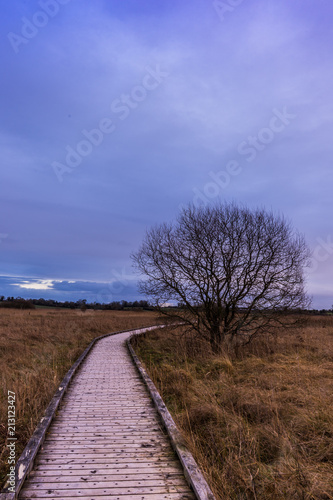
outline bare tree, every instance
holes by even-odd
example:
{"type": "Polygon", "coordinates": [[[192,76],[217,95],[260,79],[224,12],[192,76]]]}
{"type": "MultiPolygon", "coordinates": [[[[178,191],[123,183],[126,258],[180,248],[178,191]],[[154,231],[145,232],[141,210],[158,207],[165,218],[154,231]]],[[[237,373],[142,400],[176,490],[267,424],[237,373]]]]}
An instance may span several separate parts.
{"type": "Polygon", "coordinates": [[[198,208],[191,206],[182,210],[175,224],[163,224],[148,231],[141,247],[132,257],[136,268],[146,277],[140,282],[140,291],[150,297],[165,315],[169,313],[164,304],[179,302],[185,307],[171,312],[209,340],[214,351],[218,352],[225,341],[248,342],[262,332],[269,333],[292,318],[285,312],[306,308],[309,304],[305,291],[303,267],[307,265],[309,252],[303,237],[294,230],[284,217],[259,209],[252,211],[247,208],[225,203],[210,207],[198,208]]]}

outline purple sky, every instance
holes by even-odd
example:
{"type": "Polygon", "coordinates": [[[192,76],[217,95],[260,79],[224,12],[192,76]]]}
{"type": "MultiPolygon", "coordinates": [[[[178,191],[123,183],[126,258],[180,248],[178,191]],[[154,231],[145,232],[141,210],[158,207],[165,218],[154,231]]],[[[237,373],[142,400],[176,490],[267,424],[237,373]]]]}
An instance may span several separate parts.
{"type": "Polygon", "coordinates": [[[332,2],[316,0],[228,0],[224,1],[106,0],[18,0],[14,2],[1,1],[1,144],[0,295],[54,298],[60,300],[86,298],[90,301],[132,300],[139,297],[129,255],[138,248],[148,226],[174,219],[183,203],[210,204],[219,199],[244,203],[250,207],[263,206],[285,214],[304,235],[314,254],[308,277],[308,290],[313,299],[313,307],[329,308],[333,305],[332,150],[333,125],[332,2]]]}

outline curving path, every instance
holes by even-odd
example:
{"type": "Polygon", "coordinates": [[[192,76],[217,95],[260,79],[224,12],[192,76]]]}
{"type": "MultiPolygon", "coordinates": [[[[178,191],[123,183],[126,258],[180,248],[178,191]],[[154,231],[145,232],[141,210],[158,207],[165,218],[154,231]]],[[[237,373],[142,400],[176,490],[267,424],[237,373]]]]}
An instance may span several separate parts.
{"type": "Polygon", "coordinates": [[[98,340],[74,378],[50,427],[42,447],[37,456],[33,470],[26,480],[18,498],[23,499],[47,499],[116,500],[161,500],[165,499],[182,500],[194,500],[195,497],[185,479],[183,471],[160,421],[154,406],[128,352],[125,341],[134,332],[128,332],[98,340]]]}

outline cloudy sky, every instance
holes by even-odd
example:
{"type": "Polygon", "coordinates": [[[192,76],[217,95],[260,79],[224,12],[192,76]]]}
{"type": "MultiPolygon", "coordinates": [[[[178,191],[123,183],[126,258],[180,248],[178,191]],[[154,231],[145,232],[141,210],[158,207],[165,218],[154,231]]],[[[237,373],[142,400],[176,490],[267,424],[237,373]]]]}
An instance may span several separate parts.
{"type": "Polygon", "coordinates": [[[303,234],[314,253],[308,276],[308,289],[315,307],[331,307],[333,303],[332,150],[333,146],[332,33],[333,3],[328,0],[184,0],[169,2],[162,0],[18,0],[11,2],[0,0],[1,56],[2,63],[0,132],[1,150],[0,295],[54,298],[60,300],[85,298],[91,301],[132,300],[139,297],[129,254],[138,248],[147,228],[157,223],[174,220],[182,204],[211,204],[218,200],[242,202],[250,207],[263,206],[286,215],[303,234]]]}

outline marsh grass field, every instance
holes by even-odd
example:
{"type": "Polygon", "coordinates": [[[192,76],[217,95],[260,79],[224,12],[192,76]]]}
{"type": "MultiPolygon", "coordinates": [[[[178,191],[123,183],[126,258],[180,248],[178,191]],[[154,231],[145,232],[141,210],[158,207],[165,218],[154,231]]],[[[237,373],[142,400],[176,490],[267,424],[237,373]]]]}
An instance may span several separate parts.
{"type": "MultiPolygon", "coordinates": [[[[333,316],[309,316],[307,324],[297,329],[282,332],[278,337],[258,340],[236,354],[228,352],[218,355],[212,353],[209,344],[191,334],[177,333],[169,327],[139,336],[132,341],[135,349],[155,383],[218,499],[256,500],[277,499],[327,500],[333,497],[333,316]]],[[[8,472],[6,443],[7,433],[7,390],[16,393],[16,453],[18,458],[44,412],[62,378],[77,358],[94,338],[105,333],[155,324],[162,320],[154,312],[71,310],[52,309],[18,310],[0,309],[0,352],[1,396],[0,409],[1,483],[8,472]]]]}
{"type": "Polygon", "coordinates": [[[7,395],[9,390],[16,393],[16,459],[19,457],[53,396],[57,387],[70,367],[94,338],[110,332],[151,325],[158,323],[156,313],[143,311],[98,311],[88,310],[84,312],[77,310],[52,309],[21,310],[0,308],[0,372],[1,376],[0,407],[0,485],[3,483],[9,467],[7,463],[8,450],[6,446],[7,432],[7,395]]]}
{"type": "Polygon", "coordinates": [[[282,332],[278,337],[258,340],[236,354],[228,352],[217,356],[211,352],[209,344],[190,335],[176,336],[172,330],[158,330],[133,339],[134,347],[156,385],[179,427],[183,431],[190,449],[205,473],[206,477],[218,499],[280,500],[284,499],[315,500],[328,500],[333,498],[333,316],[309,316],[308,323],[300,328],[282,332]]]}

